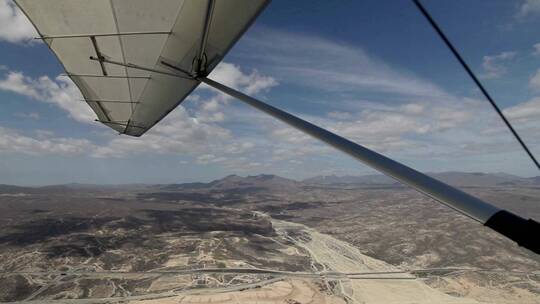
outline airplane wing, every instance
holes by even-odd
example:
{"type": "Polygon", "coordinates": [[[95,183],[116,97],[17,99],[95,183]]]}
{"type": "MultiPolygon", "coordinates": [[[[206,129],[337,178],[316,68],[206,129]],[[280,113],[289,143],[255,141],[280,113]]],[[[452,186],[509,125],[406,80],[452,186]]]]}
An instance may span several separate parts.
{"type": "Polygon", "coordinates": [[[58,58],[69,76],[82,92],[84,99],[97,115],[99,121],[121,133],[134,136],[140,136],[162,119],[198,86],[200,82],[190,77],[183,77],[179,70],[191,73],[197,64],[203,65],[207,74],[213,69],[264,8],[270,0],[152,0],[16,0],[17,5],[21,8],[35,26],[41,37],[58,58]]]}

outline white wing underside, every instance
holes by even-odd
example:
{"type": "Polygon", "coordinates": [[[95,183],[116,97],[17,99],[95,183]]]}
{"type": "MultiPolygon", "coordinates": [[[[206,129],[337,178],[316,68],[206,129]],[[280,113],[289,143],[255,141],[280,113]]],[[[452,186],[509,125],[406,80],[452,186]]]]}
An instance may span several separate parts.
{"type": "MultiPolygon", "coordinates": [[[[85,100],[72,102],[87,102],[101,122],[121,133],[136,136],[142,135],[171,111],[198,85],[199,81],[89,59],[100,55],[107,60],[144,67],[155,70],[180,75],[180,73],[163,64],[165,62],[187,71],[192,71],[194,61],[199,53],[209,5],[206,0],[16,0],[18,5],[30,19],[44,40],[59,59],[69,76],[79,88],[85,100]]],[[[212,70],[266,5],[269,0],[215,0],[209,24],[206,46],[204,50],[207,73],[212,70]]]]}

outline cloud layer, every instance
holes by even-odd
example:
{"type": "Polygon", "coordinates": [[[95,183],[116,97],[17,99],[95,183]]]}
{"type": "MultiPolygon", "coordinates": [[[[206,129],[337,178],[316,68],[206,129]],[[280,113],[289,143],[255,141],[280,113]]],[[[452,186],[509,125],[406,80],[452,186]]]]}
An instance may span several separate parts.
{"type": "Polygon", "coordinates": [[[482,66],[485,72],[480,76],[485,79],[494,79],[499,78],[503,76],[507,73],[507,69],[505,64],[516,57],[517,53],[512,51],[507,51],[496,55],[487,56],[487,55],[483,57],[482,66]]]}
{"type": "Polygon", "coordinates": [[[520,8],[520,15],[523,16],[528,16],[528,15],[540,13],[540,0],[524,0],[520,8]]]}
{"type": "MultiPolygon", "coordinates": [[[[449,93],[443,88],[408,71],[394,67],[371,55],[361,48],[313,36],[296,34],[264,29],[260,34],[247,37],[235,54],[259,69],[249,69],[227,62],[219,64],[210,77],[251,95],[264,99],[268,96],[276,98],[284,95],[291,99],[285,108],[299,109],[297,115],[375,150],[424,163],[426,159],[452,160],[494,154],[514,153],[517,149],[504,127],[483,100],[449,93]],[[319,111],[311,111],[310,107],[318,107],[319,111]],[[305,96],[314,96],[313,101],[305,96]]],[[[104,159],[129,159],[146,156],[167,157],[203,167],[214,166],[237,172],[255,173],[260,172],[316,174],[339,167],[337,153],[307,136],[241,104],[207,86],[201,86],[194,94],[156,126],[141,138],[118,136],[108,129],[100,129],[100,140],[93,140],[83,134],[78,139],[43,130],[27,132],[0,127],[0,152],[36,155],[72,155],[104,159]]],[[[76,86],[66,77],[29,77],[21,72],[0,68],[0,89],[56,106],[75,122],[93,123],[95,115],[84,102],[76,86]]],[[[508,117],[520,125],[527,139],[539,131],[534,122],[540,118],[540,102],[537,97],[504,110],[508,117]]],[[[504,52],[497,55],[484,57],[483,65],[488,79],[500,77],[507,71],[504,64],[516,56],[515,52],[504,52]]],[[[536,87],[536,76],[531,78],[530,87],[536,87]]],[[[270,98],[270,103],[278,103],[270,98]]]]}
{"type": "Polygon", "coordinates": [[[534,90],[540,91],[540,69],[538,69],[534,75],[531,78],[529,82],[529,87],[533,89],[534,90]]]}
{"type": "Polygon", "coordinates": [[[245,38],[243,42],[246,47],[237,51],[237,56],[264,66],[266,72],[279,77],[279,79],[287,82],[316,87],[320,90],[336,93],[341,93],[365,91],[411,96],[436,97],[444,93],[429,82],[408,73],[391,67],[376,57],[368,55],[363,49],[342,43],[338,43],[315,36],[295,34],[279,31],[264,29],[253,35],[245,38]]]}
{"type": "Polygon", "coordinates": [[[58,76],[54,81],[47,76],[42,76],[36,79],[26,76],[21,72],[9,71],[0,81],[0,90],[12,92],[20,94],[36,100],[53,104],[68,112],[69,116],[77,121],[85,123],[92,122],[96,116],[83,100],[81,93],[73,82],[68,77],[58,76]]]}
{"type": "MultiPolygon", "coordinates": [[[[110,132],[105,133],[106,142],[99,144],[86,139],[79,139],[58,137],[52,132],[38,132],[34,134],[24,134],[15,130],[4,128],[0,129],[0,152],[36,155],[54,154],[59,155],[84,155],[97,158],[126,158],[144,155],[177,155],[190,156],[199,164],[217,163],[227,166],[241,165],[242,161],[248,166],[253,166],[255,162],[250,162],[244,155],[255,147],[248,138],[234,137],[231,130],[217,124],[225,119],[225,114],[219,110],[229,98],[207,87],[198,90],[208,98],[202,98],[198,95],[193,95],[188,102],[192,102],[192,111],[189,111],[182,105],[169,114],[166,118],[141,138],[136,138],[125,136],[117,136],[110,132]],[[211,119],[219,115],[222,119],[211,119]]],[[[93,122],[94,114],[86,104],[81,101],[81,96],[75,85],[67,77],[58,77],[53,80],[46,76],[35,79],[18,72],[8,71],[0,81],[0,90],[16,93],[38,101],[52,104],[65,111],[75,121],[85,123],[93,122]]],[[[249,94],[255,94],[266,91],[277,84],[273,78],[261,75],[255,70],[248,73],[242,72],[238,66],[222,62],[211,76],[249,94]]]]}

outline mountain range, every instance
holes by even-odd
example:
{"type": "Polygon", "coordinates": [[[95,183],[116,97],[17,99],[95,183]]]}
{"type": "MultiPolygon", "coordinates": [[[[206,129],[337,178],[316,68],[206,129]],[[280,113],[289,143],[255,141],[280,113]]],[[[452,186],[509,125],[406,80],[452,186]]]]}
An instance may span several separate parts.
{"type": "MultiPolygon", "coordinates": [[[[340,176],[332,175],[312,177],[299,181],[269,174],[256,175],[243,177],[238,175],[231,175],[206,183],[202,182],[155,185],[140,184],[110,185],[76,184],[77,183],[36,187],[31,187],[0,184],[0,193],[30,193],[47,190],[51,192],[90,190],[109,188],[119,189],[126,188],[141,188],[158,186],[161,190],[170,191],[189,189],[203,189],[223,190],[264,188],[270,190],[288,189],[312,185],[343,185],[386,186],[397,186],[401,184],[388,176],[378,174],[359,176],[340,176]]],[[[428,175],[451,185],[463,187],[486,187],[509,186],[525,186],[536,187],[540,186],[540,176],[530,177],[521,177],[505,173],[453,172],[443,172],[441,173],[428,173],[428,175]]]]}

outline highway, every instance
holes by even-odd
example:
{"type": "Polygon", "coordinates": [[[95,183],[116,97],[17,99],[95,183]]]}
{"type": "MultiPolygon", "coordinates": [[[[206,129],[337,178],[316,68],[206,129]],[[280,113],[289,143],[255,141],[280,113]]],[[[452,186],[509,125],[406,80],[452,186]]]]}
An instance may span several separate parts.
{"type": "MultiPolygon", "coordinates": [[[[323,272],[294,272],[257,268],[195,268],[197,269],[173,270],[136,272],[122,271],[74,271],[66,272],[56,271],[0,272],[0,275],[53,275],[64,276],[73,275],[97,277],[101,277],[106,276],[110,277],[114,276],[139,275],[159,276],[168,275],[184,275],[207,274],[262,274],[283,277],[293,277],[319,279],[323,277],[329,279],[386,279],[391,275],[401,274],[405,275],[410,273],[406,271],[355,272],[349,273],[342,273],[333,271],[323,272]]],[[[415,278],[408,276],[406,277],[397,277],[401,279],[415,278]]],[[[395,276],[391,278],[396,279],[395,276]]]]}

